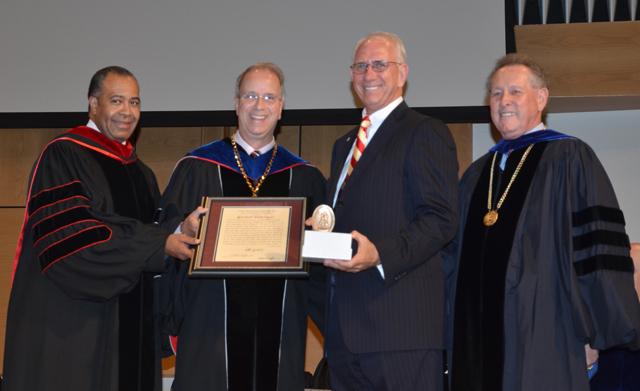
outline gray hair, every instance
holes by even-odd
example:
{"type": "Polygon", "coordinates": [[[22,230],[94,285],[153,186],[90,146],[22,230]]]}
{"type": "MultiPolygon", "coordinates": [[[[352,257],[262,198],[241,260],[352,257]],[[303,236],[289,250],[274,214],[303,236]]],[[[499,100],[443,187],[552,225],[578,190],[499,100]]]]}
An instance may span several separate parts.
{"type": "Polygon", "coordinates": [[[407,59],[406,49],[404,44],[400,37],[394,33],[381,31],[377,31],[368,34],[364,37],[357,41],[354,50],[354,59],[356,53],[362,45],[368,40],[374,38],[381,38],[386,40],[392,43],[396,49],[398,58],[401,63],[406,63],[407,59]]]}
{"type": "Polygon", "coordinates": [[[490,91],[492,79],[499,70],[508,66],[515,66],[520,65],[526,67],[530,71],[532,76],[530,79],[532,85],[537,88],[548,88],[548,79],[542,67],[528,55],[519,53],[512,53],[504,56],[497,61],[494,68],[487,79],[486,86],[487,91],[490,91]]]}

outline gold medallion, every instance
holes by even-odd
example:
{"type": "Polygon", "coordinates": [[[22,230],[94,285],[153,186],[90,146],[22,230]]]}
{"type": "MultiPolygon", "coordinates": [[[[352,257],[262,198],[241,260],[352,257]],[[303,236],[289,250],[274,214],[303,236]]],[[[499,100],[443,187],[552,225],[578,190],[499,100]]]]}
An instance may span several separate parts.
{"type": "Polygon", "coordinates": [[[484,215],[483,220],[483,224],[488,227],[494,225],[498,219],[498,212],[494,210],[490,210],[484,215]]]}
{"type": "Polygon", "coordinates": [[[315,231],[326,232],[330,232],[333,230],[335,223],[335,216],[333,211],[331,207],[327,205],[323,204],[317,207],[314,211],[312,217],[312,229],[315,231]]]}
{"type": "Polygon", "coordinates": [[[495,206],[495,211],[492,207],[492,194],[493,184],[494,166],[498,152],[496,151],[493,156],[490,169],[489,182],[487,198],[487,212],[483,218],[483,224],[487,227],[493,226],[498,221],[498,211],[504,202],[510,189],[514,182],[534,144],[530,144],[523,154],[502,195],[495,206]]]}
{"type": "Polygon", "coordinates": [[[251,197],[257,197],[259,190],[270,171],[278,150],[278,144],[277,141],[274,145],[272,154],[271,158],[266,167],[265,170],[255,185],[251,181],[246,172],[242,163],[235,139],[235,135],[231,137],[231,142],[235,160],[238,167],[244,179],[252,194],[251,197]]]}

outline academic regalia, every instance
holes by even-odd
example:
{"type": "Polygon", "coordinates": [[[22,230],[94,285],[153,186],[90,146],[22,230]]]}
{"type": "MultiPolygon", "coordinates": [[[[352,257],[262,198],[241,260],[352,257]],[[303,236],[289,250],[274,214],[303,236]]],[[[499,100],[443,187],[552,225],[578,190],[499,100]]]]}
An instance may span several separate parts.
{"type": "Polygon", "coordinates": [[[452,391],[538,391],[589,391],[584,345],[589,344],[596,350],[622,344],[637,346],[640,327],[640,309],[633,285],[633,265],[629,255],[629,241],[624,229],[624,218],[607,175],[592,150],[582,141],[546,129],[511,143],[511,147],[500,149],[505,143],[497,145],[498,155],[494,170],[493,209],[504,191],[528,145],[534,144],[501,207],[496,224],[488,227],[483,224],[483,217],[487,211],[488,188],[493,150],[471,165],[463,177],[460,187],[460,209],[462,225],[451,248],[453,256],[447,261],[448,283],[449,343],[453,345],[450,361],[451,386],[452,391]],[[498,166],[502,155],[510,151],[503,173],[498,166]]]}
{"type": "Polygon", "coordinates": [[[144,272],[159,272],[164,270],[164,244],[168,233],[151,224],[159,196],[156,180],[150,169],[138,160],[130,143],[122,145],[83,125],[60,135],[47,145],[38,159],[31,173],[24,221],[18,244],[15,269],[7,319],[3,391],[112,391],[160,389],[160,361],[154,332],[152,275],[144,272]]]}
{"type": "MultiPolygon", "coordinates": [[[[163,278],[164,291],[168,294],[164,315],[167,332],[177,336],[176,369],[173,391],[241,390],[302,390],[304,386],[304,356],[306,340],[307,316],[309,312],[319,326],[323,325],[321,307],[324,300],[324,274],[322,265],[311,265],[310,279],[260,278],[190,279],[187,274],[188,265],[184,262],[163,278]]],[[[237,165],[230,140],[226,139],[213,142],[196,149],[179,161],[161,201],[164,224],[172,229],[176,227],[183,216],[200,204],[203,196],[251,196],[251,192],[237,165]]],[[[307,197],[307,217],[323,199],[325,182],[320,171],[279,145],[272,166],[258,193],[258,197],[307,197]]],[[[272,155],[273,149],[253,159],[238,145],[238,153],[249,178],[255,183],[265,170],[272,155]]]]}

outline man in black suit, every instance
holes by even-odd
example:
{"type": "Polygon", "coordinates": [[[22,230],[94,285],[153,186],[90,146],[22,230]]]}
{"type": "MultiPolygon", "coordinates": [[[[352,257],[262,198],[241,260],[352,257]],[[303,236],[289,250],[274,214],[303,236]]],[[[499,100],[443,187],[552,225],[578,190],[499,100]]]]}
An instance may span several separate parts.
{"type": "Polygon", "coordinates": [[[408,73],[404,44],[394,33],[378,32],[367,35],[357,43],[351,68],[353,89],[363,104],[364,130],[357,128],[336,141],[333,151],[331,175],[328,186],[329,200],[334,206],[337,232],[351,232],[358,249],[350,261],[327,260],[324,265],[334,269],[330,279],[329,316],[326,335],[326,348],[333,390],[441,390],[442,380],[444,279],[439,251],[453,238],[457,225],[457,163],[454,142],[446,126],[441,121],[419,114],[404,103],[402,96],[408,73]]]}

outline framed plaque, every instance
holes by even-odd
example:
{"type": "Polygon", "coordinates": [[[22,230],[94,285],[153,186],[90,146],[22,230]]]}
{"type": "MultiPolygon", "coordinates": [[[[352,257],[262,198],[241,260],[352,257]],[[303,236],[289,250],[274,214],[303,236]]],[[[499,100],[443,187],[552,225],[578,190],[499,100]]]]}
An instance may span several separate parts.
{"type": "Polygon", "coordinates": [[[304,238],[304,226],[306,203],[305,197],[259,198],[203,197],[203,206],[209,210],[202,217],[198,231],[198,238],[202,241],[195,249],[189,268],[189,275],[195,277],[264,277],[275,276],[284,277],[307,276],[307,268],[302,259],[302,242],[304,238]]]}

